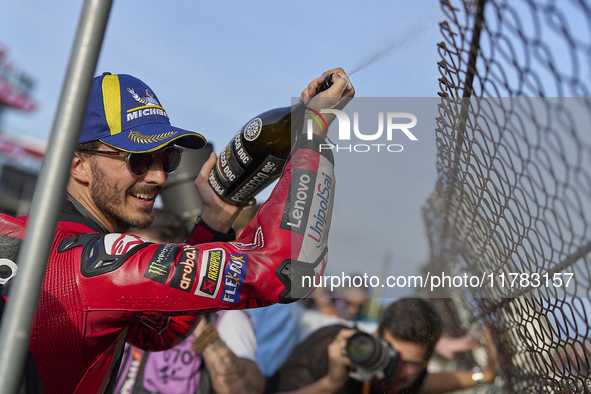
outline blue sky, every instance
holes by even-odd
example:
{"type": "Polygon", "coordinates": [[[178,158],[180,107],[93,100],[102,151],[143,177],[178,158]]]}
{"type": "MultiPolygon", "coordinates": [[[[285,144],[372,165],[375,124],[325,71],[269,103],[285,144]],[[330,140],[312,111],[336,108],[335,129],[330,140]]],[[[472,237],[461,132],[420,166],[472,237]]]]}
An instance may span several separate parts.
{"type": "MultiPolygon", "coordinates": [[[[437,43],[442,40],[438,24],[444,18],[437,0],[320,1],[302,0],[211,1],[181,0],[165,2],[114,1],[96,75],[105,71],[131,74],[145,81],[156,93],[174,125],[202,133],[220,151],[244,123],[259,113],[271,108],[290,105],[291,97],[297,97],[308,83],[328,69],[339,66],[350,72],[358,69],[351,77],[359,97],[437,97],[439,77],[437,43]]],[[[393,253],[392,273],[417,273],[429,255],[420,208],[435,186],[435,135],[426,130],[418,137],[420,149],[409,152],[401,163],[391,162],[392,168],[377,174],[382,184],[397,183],[397,191],[375,199],[368,190],[348,186],[338,191],[341,209],[334,214],[348,219],[347,234],[340,233],[334,222],[330,240],[329,273],[365,272],[377,276],[380,264],[361,264],[355,253],[367,252],[371,261],[382,261],[385,252],[393,253]],[[370,227],[359,228],[371,242],[348,252],[354,232],[356,216],[361,214],[370,227]]],[[[81,1],[48,2],[37,0],[3,1],[0,16],[0,42],[8,48],[10,61],[34,77],[37,84],[33,94],[40,109],[34,114],[9,113],[4,119],[3,130],[45,140],[49,138],[81,9],[81,1]]],[[[376,169],[359,162],[359,173],[369,175],[376,169]]],[[[348,177],[339,173],[337,157],[337,177],[348,177]]]]}

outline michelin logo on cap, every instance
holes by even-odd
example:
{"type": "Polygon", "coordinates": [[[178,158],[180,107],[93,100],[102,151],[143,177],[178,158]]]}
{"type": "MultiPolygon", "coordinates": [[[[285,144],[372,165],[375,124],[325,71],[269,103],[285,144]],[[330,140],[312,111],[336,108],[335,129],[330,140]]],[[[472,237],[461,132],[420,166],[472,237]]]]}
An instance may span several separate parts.
{"type": "Polygon", "coordinates": [[[127,122],[146,116],[155,115],[163,116],[169,119],[167,114],[153,94],[149,89],[145,89],[146,96],[141,96],[135,92],[136,91],[132,88],[127,87],[126,90],[131,95],[134,100],[151,108],[140,108],[131,110],[127,115],[127,122]]]}

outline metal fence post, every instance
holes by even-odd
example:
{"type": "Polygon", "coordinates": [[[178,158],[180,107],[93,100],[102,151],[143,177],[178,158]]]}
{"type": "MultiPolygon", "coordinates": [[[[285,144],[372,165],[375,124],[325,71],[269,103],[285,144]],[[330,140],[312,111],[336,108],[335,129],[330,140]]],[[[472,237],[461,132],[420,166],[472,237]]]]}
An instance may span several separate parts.
{"type": "Polygon", "coordinates": [[[43,279],[64,192],[69,176],[69,169],[82,123],[88,97],[111,7],[112,0],[86,0],[83,7],[51,136],[46,156],[41,169],[29,220],[25,239],[21,245],[18,261],[19,272],[13,280],[9,294],[10,300],[5,311],[0,328],[0,394],[15,394],[20,383],[33,322],[43,279]]]}

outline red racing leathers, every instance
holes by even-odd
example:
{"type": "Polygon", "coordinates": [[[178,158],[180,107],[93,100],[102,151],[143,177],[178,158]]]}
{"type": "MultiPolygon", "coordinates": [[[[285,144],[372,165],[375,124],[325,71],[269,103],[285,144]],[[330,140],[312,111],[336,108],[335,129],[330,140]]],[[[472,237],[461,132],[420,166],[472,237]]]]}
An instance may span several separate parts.
{"type": "MultiPolygon", "coordinates": [[[[238,240],[231,242],[208,242],[215,238],[203,223],[198,223],[184,244],[153,244],[131,234],[109,234],[97,232],[85,224],[84,218],[59,222],[43,282],[30,349],[39,368],[46,394],[102,392],[125,337],[134,345],[147,350],[165,349],[179,343],[191,330],[199,315],[216,310],[248,308],[292,301],[305,296],[312,290],[312,277],[323,273],[326,262],[327,240],[334,195],[334,173],[331,153],[319,152],[319,140],[310,141],[300,137],[293,150],[276,187],[238,240]]],[[[9,234],[11,226],[24,226],[24,221],[4,216],[0,222],[0,233],[5,237],[23,238],[15,233],[9,234]]]]}

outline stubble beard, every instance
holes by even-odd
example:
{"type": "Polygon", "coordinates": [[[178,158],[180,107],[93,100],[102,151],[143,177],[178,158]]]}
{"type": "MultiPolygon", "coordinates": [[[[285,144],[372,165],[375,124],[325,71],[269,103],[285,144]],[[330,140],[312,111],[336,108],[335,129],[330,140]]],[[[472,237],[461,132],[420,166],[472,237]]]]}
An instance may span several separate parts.
{"type": "Polygon", "coordinates": [[[118,230],[122,232],[128,231],[130,227],[141,229],[149,228],[154,219],[152,207],[140,208],[140,214],[135,214],[127,213],[124,208],[125,200],[130,190],[134,188],[133,186],[127,190],[122,190],[115,184],[110,182],[108,177],[96,162],[91,161],[91,169],[94,182],[90,185],[91,197],[95,205],[108,220],[115,225],[118,230]]]}

